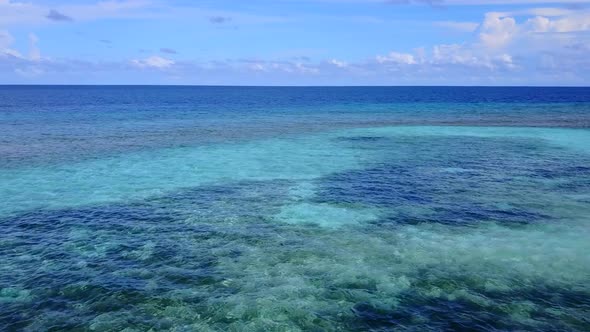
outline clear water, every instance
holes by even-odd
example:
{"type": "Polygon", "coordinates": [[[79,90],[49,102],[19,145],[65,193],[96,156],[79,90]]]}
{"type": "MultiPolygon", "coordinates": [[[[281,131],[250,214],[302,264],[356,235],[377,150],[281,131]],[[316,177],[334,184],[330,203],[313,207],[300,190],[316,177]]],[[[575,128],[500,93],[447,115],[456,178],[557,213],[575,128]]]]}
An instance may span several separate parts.
{"type": "Polygon", "coordinates": [[[0,331],[424,331],[467,330],[590,331],[590,129],[590,88],[293,88],[185,87],[0,87],[0,331]]]}

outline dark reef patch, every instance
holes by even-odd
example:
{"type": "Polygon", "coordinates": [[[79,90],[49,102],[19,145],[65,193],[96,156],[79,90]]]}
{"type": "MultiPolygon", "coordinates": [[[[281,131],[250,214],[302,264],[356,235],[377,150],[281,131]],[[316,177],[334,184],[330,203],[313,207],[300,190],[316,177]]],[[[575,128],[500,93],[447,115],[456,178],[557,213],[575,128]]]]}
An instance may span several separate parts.
{"type": "Polygon", "coordinates": [[[590,319],[588,318],[589,294],[583,290],[577,291],[549,286],[540,281],[534,287],[513,289],[505,291],[487,291],[479,281],[460,276],[448,277],[420,281],[410,290],[401,295],[398,305],[388,305],[381,303],[358,302],[351,309],[355,318],[345,323],[352,330],[390,331],[409,328],[413,331],[499,331],[520,330],[551,331],[584,331],[590,329],[590,319]],[[434,296],[423,295],[429,289],[443,289],[442,295],[434,296]]]}
{"type": "MultiPolygon", "coordinates": [[[[587,184],[590,179],[590,168],[581,165],[590,163],[588,156],[571,153],[562,149],[545,146],[543,141],[521,138],[489,138],[434,136],[430,137],[402,137],[379,139],[375,145],[371,139],[351,138],[345,142],[363,148],[377,149],[380,158],[367,164],[366,168],[337,173],[325,177],[319,181],[320,188],[314,199],[317,203],[354,204],[376,207],[391,211],[380,223],[400,223],[438,222],[451,225],[458,225],[483,221],[494,221],[504,223],[529,223],[553,218],[552,212],[557,206],[555,195],[572,194],[587,192],[587,184]]],[[[569,204],[577,204],[581,199],[571,197],[569,204]]]]}
{"type": "Polygon", "coordinates": [[[0,236],[0,256],[4,261],[0,269],[0,291],[15,290],[14,300],[3,293],[0,299],[0,330],[6,331],[32,328],[32,319],[44,320],[46,325],[65,331],[79,330],[102,313],[136,312],[128,318],[138,323],[132,325],[147,329],[157,327],[149,323],[152,317],[136,305],[163,308],[179,301],[204,302],[205,295],[190,295],[175,299],[167,293],[193,289],[216,289],[217,296],[234,290],[222,285],[223,273],[215,269],[220,258],[238,259],[243,244],[256,243],[274,235],[275,231],[265,218],[277,212],[289,186],[289,181],[259,181],[187,189],[142,201],[53,210],[38,210],[0,219],[1,230],[10,237],[0,236]],[[228,220],[236,220],[236,224],[227,224],[228,220]]]}

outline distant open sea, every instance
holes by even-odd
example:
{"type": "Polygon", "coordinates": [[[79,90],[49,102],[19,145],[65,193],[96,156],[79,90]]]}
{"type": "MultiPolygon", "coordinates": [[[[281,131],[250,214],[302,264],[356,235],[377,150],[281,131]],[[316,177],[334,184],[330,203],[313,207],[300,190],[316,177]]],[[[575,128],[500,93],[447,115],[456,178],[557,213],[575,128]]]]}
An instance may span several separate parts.
{"type": "Polygon", "coordinates": [[[0,86],[0,331],[566,331],[590,331],[590,88],[472,87],[240,87],[78,86],[0,86]]]}

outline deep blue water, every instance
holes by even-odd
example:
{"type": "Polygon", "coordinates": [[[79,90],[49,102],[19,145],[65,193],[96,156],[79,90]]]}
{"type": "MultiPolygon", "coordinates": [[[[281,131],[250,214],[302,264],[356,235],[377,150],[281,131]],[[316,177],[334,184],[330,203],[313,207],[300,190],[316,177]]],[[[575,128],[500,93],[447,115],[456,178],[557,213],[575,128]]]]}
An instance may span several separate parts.
{"type": "Polygon", "coordinates": [[[0,97],[0,330],[5,331],[424,331],[589,331],[590,323],[590,88],[377,87],[313,88],[84,86],[1,86],[0,97]]]}

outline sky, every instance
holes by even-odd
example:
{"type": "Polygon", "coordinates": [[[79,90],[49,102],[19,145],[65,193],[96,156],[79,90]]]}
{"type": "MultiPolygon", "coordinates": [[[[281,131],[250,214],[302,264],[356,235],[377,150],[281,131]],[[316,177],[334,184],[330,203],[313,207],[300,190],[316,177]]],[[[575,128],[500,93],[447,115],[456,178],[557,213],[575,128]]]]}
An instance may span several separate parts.
{"type": "Polygon", "coordinates": [[[590,86],[590,1],[496,0],[196,0],[76,0],[0,0],[0,84],[155,84],[178,85],[521,85],[590,86]]]}

